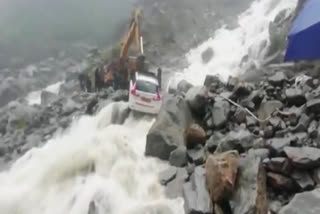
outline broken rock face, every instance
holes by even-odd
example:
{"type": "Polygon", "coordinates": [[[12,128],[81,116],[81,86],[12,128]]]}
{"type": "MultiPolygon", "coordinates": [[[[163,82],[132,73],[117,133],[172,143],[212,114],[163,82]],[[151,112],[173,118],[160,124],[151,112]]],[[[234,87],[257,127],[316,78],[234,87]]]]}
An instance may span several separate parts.
{"type": "Polygon", "coordinates": [[[297,147],[285,147],[284,150],[285,153],[294,166],[303,170],[310,169],[318,167],[320,167],[320,149],[309,147],[295,148],[297,147]]]}

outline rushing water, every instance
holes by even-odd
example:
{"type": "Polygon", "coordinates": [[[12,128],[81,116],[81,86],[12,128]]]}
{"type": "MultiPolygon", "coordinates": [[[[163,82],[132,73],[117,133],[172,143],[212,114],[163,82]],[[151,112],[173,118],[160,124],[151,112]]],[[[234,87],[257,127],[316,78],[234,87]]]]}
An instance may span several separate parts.
{"type": "MultiPolygon", "coordinates": [[[[90,117],[85,116],[74,122],[65,133],[52,139],[41,148],[34,148],[14,163],[10,169],[0,174],[0,214],[89,214],[107,214],[180,214],[184,212],[182,199],[170,200],[165,198],[163,190],[158,181],[157,174],[167,165],[159,161],[144,157],[146,135],[155,118],[147,116],[137,119],[132,113],[121,126],[110,123],[115,119],[115,111],[120,113],[127,108],[126,102],[118,104],[111,104],[103,109],[96,116],[90,117]]],[[[248,10],[239,17],[239,27],[233,30],[221,29],[216,32],[215,36],[195,49],[190,51],[187,56],[190,63],[189,67],[174,77],[173,82],[184,79],[196,84],[202,84],[206,74],[219,74],[224,80],[230,75],[236,75],[242,72],[240,64],[242,57],[249,53],[249,60],[259,62],[264,53],[261,49],[261,42],[268,39],[268,24],[281,10],[287,8],[294,8],[297,0],[256,0],[248,10]],[[201,52],[208,47],[212,47],[214,51],[214,58],[206,65],[202,64],[201,52]]],[[[39,98],[33,100],[39,102],[39,98]]]]}
{"type": "Polygon", "coordinates": [[[175,75],[170,84],[173,88],[180,81],[184,79],[195,85],[203,85],[205,78],[207,74],[218,75],[220,76],[222,80],[226,81],[230,75],[235,76],[239,75],[246,70],[241,65],[241,61],[247,54],[248,56],[249,62],[258,65],[266,54],[266,50],[269,45],[269,23],[274,20],[277,14],[284,9],[289,9],[294,10],[298,0],[256,0],[247,11],[240,15],[238,21],[238,27],[231,30],[224,28],[222,28],[216,31],[214,36],[196,48],[190,51],[187,55],[187,59],[190,65],[182,72],[175,75]],[[201,56],[202,52],[210,47],[214,50],[214,56],[208,64],[203,64],[201,56]],[[265,45],[261,45],[266,42],[268,43],[265,45]]]}

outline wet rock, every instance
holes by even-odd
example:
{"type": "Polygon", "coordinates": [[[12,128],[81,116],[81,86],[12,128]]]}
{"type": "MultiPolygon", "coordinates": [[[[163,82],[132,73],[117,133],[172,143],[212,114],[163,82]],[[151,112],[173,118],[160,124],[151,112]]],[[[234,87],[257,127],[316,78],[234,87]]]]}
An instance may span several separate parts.
{"type": "Polygon", "coordinates": [[[268,78],[269,83],[274,86],[282,86],[286,81],[287,83],[287,78],[285,74],[283,73],[285,72],[276,72],[274,75],[268,78]]]}
{"type": "Polygon", "coordinates": [[[318,122],[314,120],[310,123],[308,130],[309,137],[314,139],[317,138],[318,134],[318,122]]]}
{"type": "Polygon", "coordinates": [[[279,201],[271,201],[270,203],[269,201],[269,206],[268,206],[271,213],[272,214],[277,214],[282,207],[283,206],[281,202],[279,201]]]}
{"type": "Polygon", "coordinates": [[[291,137],[287,137],[285,138],[274,138],[267,141],[267,145],[270,149],[272,154],[280,154],[284,152],[284,148],[291,145],[293,140],[293,138],[291,137]]]}
{"type": "Polygon", "coordinates": [[[177,168],[177,171],[176,176],[173,180],[166,184],[165,193],[168,198],[174,199],[178,197],[183,197],[183,185],[188,178],[189,177],[187,172],[185,168],[177,168]]]}
{"type": "Polygon", "coordinates": [[[253,134],[246,130],[240,130],[236,132],[234,131],[229,132],[220,142],[217,148],[216,152],[219,153],[231,150],[236,150],[240,152],[238,153],[243,153],[244,151],[248,151],[253,146],[253,142],[255,138],[253,134]]]}
{"type": "Polygon", "coordinates": [[[313,189],[315,185],[315,184],[310,175],[309,172],[305,171],[301,171],[295,170],[292,174],[291,176],[295,181],[298,184],[300,191],[308,191],[313,189]]]}
{"type": "Polygon", "coordinates": [[[289,106],[293,106],[292,105],[299,107],[303,105],[307,102],[305,95],[302,90],[294,88],[289,88],[291,89],[286,89],[285,93],[287,102],[289,106]]]}
{"type": "Polygon", "coordinates": [[[205,86],[209,89],[213,89],[209,91],[214,92],[219,88],[223,86],[223,83],[222,83],[220,78],[218,76],[212,75],[207,75],[204,82],[204,86],[205,86]]]}
{"type": "Polygon", "coordinates": [[[294,197],[290,202],[289,204],[284,207],[280,210],[279,214],[302,214],[300,213],[307,214],[313,214],[320,213],[320,208],[319,204],[320,196],[320,189],[317,189],[310,192],[305,192],[297,194],[294,197]]]}
{"type": "Polygon", "coordinates": [[[169,168],[164,171],[160,173],[159,178],[160,182],[162,185],[166,185],[171,181],[174,179],[175,179],[177,172],[177,168],[175,167],[171,167],[169,168]]]}
{"type": "Polygon", "coordinates": [[[129,94],[128,90],[116,90],[110,97],[110,99],[116,102],[124,101],[128,101],[129,95],[129,94]]]}
{"type": "Polygon", "coordinates": [[[264,167],[269,171],[279,173],[285,175],[290,175],[292,168],[292,167],[288,159],[287,158],[279,157],[277,158],[273,158],[265,160],[263,162],[264,167]]]}
{"type": "Polygon", "coordinates": [[[237,151],[231,151],[219,154],[210,155],[207,160],[205,166],[205,175],[207,188],[212,202],[218,203],[224,200],[229,199],[232,194],[234,189],[237,176],[238,168],[239,155],[237,151]]]}
{"type": "Polygon", "coordinates": [[[212,57],[214,56],[214,52],[212,48],[210,47],[208,47],[204,52],[203,51],[201,55],[202,59],[202,61],[205,65],[206,64],[211,61],[212,57]]]}
{"type": "Polygon", "coordinates": [[[285,147],[284,150],[285,153],[293,165],[293,166],[303,170],[310,169],[318,167],[320,167],[320,149],[309,147],[304,147],[300,148],[294,147],[285,147]]]}
{"type": "Polygon", "coordinates": [[[241,109],[237,109],[237,110],[234,115],[235,121],[239,124],[244,123],[246,122],[247,112],[245,110],[241,109]]]}
{"type": "Polygon", "coordinates": [[[294,180],[290,178],[283,175],[271,172],[269,172],[268,174],[267,172],[267,177],[268,185],[278,192],[287,192],[292,193],[297,192],[298,188],[298,187],[294,180]]]}
{"type": "Polygon", "coordinates": [[[317,184],[319,185],[320,183],[320,168],[315,168],[317,169],[314,169],[312,173],[312,177],[313,179],[316,183],[317,184]]]}
{"type": "Polygon", "coordinates": [[[196,165],[200,165],[204,163],[205,159],[205,155],[204,148],[201,146],[196,147],[198,148],[191,149],[187,151],[187,155],[190,162],[195,164],[196,165]]]}
{"type": "Polygon", "coordinates": [[[270,100],[272,101],[268,101],[262,102],[258,111],[258,115],[260,119],[265,119],[267,118],[278,109],[281,109],[283,107],[283,103],[277,100],[270,100]]]}
{"type": "Polygon", "coordinates": [[[59,97],[59,96],[51,92],[46,91],[42,91],[41,94],[41,105],[48,105],[54,102],[58,101],[59,97]]]}
{"type": "Polygon", "coordinates": [[[274,128],[271,126],[266,126],[264,129],[264,137],[267,138],[272,138],[274,135],[274,128]]]}
{"type": "Polygon", "coordinates": [[[320,99],[314,99],[309,101],[308,101],[306,105],[307,105],[307,108],[308,112],[318,114],[320,113],[320,99]]]}
{"type": "Polygon", "coordinates": [[[246,122],[248,129],[249,127],[253,127],[257,124],[257,120],[256,120],[251,116],[247,116],[246,118],[246,122]]]}
{"type": "Polygon", "coordinates": [[[246,157],[241,158],[240,161],[238,176],[235,188],[232,199],[233,207],[233,214],[245,214],[256,213],[267,214],[268,212],[267,198],[266,175],[265,171],[261,163],[261,159],[254,154],[253,152],[249,152],[246,157]]]}
{"type": "Polygon", "coordinates": [[[63,106],[63,114],[61,115],[66,116],[67,116],[71,114],[80,109],[80,105],[73,101],[74,100],[68,99],[67,99],[63,106]]]}
{"type": "Polygon", "coordinates": [[[149,131],[147,135],[147,139],[145,153],[148,157],[149,156],[157,157],[163,160],[168,160],[171,152],[176,149],[180,146],[185,146],[185,133],[186,129],[190,126],[192,119],[191,113],[189,107],[182,97],[169,96],[163,104],[156,121],[155,122],[149,131]]]}
{"type": "Polygon", "coordinates": [[[213,127],[216,128],[222,128],[226,123],[227,122],[230,111],[230,105],[228,102],[221,99],[217,99],[214,104],[213,107],[212,111],[213,127]]]}
{"type": "Polygon", "coordinates": [[[207,91],[205,87],[194,87],[190,89],[189,89],[186,95],[186,98],[185,98],[190,107],[191,111],[197,115],[203,117],[205,114],[205,108],[207,101],[207,91]]]}
{"type": "Polygon", "coordinates": [[[261,158],[261,160],[263,160],[269,158],[270,154],[269,150],[264,148],[259,148],[261,149],[254,149],[253,152],[255,155],[256,156],[261,158]]]}
{"type": "Polygon", "coordinates": [[[191,181],[184,184],[183,187],[183,195],[185,203],[184,205],[185,211],[185,213],[192,214],[200,213],[204,214],[211,213],[211,202],[209,194],[206,188],[205,179],[205,170],[201,167],[196,167],[195,170],[190,179],[191,181]]]}
{"type": "Polygon", "coordinates": [[[5,156],[7,152],[9,152],[8,146],[4,145],[0,145],[0,157],[1,157],[5,156]]]}
{"type": "Polygon", "coordinates": [[[294,133],[300,132],[304,132],[307,131],[308,128],[310,123],[310,117],[305,114],[302,114],[297,125],[289,130],[294,133]]]}
{"type": "Polygon", "coordinates": [[[179,147],[170,153],[169,162],[172,166],[181,167],[182,167],[186,166],[188,162],[187,155],[187,151],[185,147],[179,147]]]}
{"type": "Polygon", "coordinates": [[[199,145],[204,145],[206,140],[206,134],[203,128],[197,124],[193,124],[187,129],[186,134],[186,142],[187,148],[194,148],[196,145],[201,144],[199,145]]]}
{"type": "Polygon", "coordinates": [[[214,132],[214,134],[207,140],[206,145],[207,150],[211,153],[214,153],[219,144],[221,139],[225,136],[223,135],[219,132],[214,132]]]}
{"type": "Polygon", "coordinates": [[[177,86],[177,91],[181,93],[187,93],[189,89],[193,87],[193,85],[185,80],[183,80],[179,82],[177,86]]]}

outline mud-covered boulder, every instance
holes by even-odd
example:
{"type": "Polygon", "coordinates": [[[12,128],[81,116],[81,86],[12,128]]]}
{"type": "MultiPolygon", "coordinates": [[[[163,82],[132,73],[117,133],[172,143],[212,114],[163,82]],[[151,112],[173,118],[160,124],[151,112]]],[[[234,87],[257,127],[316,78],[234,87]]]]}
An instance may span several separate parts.
{"type": "Polygon", "coordinates": [[[205,171],[206,183],[209,194],[211,199],[213,203],[218,203],[229,198],[232,194],[234,189],[238,171],[238,167],[239,155],[237,151],[230,151],[224,153],[212,155],[209,156],[205,164],[205,171]]]}
{"type": "Polygon", "coordinates": [[[147,139],[145,153],[148,157],[149,156],[157,157],[163,160],[168,160],[172,151],[176,149],[180,146],[185,146],[185,133],[187,129],[190,125],[192,120],[191,113],[189,107],[187,103],[182,97],[176,96],[169,96],[164,102],[162,107],[156,120],[149,131],[147,135],[147,139]]]}
{"type": "Polygon", "coordinates": [[[294,197],[290,202],[289,204],[282,208],[279,212],[279,214],[302,214],[300,213],[307,214],[315,214],[320,213],[320,207],[319,203],[320,199],[320,189],[317,189],[309,192],[305,192],[297,194],[294,197]]]}
{"type": "Polygon", "coordinates": [[[263,166],[262,167],[261,158],[256,156],[253,152],[249,152],[246,157],[241,158],[239,163],[239,167],[237,181],[235,186],[235,190],[232,198],[233,208],[233,214],[249,214],[253,213],[266,214],[268,213],[267,194],[266,179],[266,173],[263,166]]]}
{"type": "Polygon", "coordinates": [[[197,145],[199,144],[201,145],[205,144],[206,138],[206,134],[204,130],[200,125],[196,124],[193,124],[187,129],[186,134],[186,142],[187,148],[193,148],[197,145]]]}

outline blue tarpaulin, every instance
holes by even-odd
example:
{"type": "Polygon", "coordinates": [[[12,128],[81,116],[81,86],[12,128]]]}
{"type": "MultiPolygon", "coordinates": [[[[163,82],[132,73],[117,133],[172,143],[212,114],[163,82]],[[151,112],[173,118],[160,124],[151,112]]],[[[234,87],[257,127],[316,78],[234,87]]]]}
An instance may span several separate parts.
{"type": "Polygon", "coordinates": [[[285,61],[311,60],[320,59],[320,0],[307,0],[303,8],[295,20],[289,34],[289,38],[288,45],[285,57],[285,61]]]}

